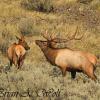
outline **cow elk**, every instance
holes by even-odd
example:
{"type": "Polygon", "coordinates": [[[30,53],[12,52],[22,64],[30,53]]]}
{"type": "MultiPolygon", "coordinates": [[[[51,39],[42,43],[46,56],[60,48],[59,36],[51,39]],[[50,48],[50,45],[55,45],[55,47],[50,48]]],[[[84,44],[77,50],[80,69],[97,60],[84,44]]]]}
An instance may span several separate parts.
{"type": "Polygon", "coordinates": [[[48,61],[49,62],[53,65],[57,66],[61,69],[63,77],[64,76],[66,75],[66,71],[72,72],[71,73],[71,77],[74,78],[75,78],[76,74],[76,72],[82,72],[92,79],[92,80],[96,80],[96,77],[94,73],[94,65],[96,65],[97,61],[97,57],[93,54],[90,53],[77,50],[73,50],[66,47],[64,48],[54,48],[54,44],[57,43],[62,43],[67,42],[71,40],[81,40],[84,34],[80,37],[76,37],[77,32],[78,30],[78,26],[75,32],[72,36],[71,35],[70,37],[68,33],[68,38],[67,39],[57,38],[52,35],[52,36],[47,33],[47,30],[46,33],[42,34],[42,35],[46,40],[47,41],[37,40],[34,42],[40,47],[43,52],[45,56],[48,61]]]}
{"type": "Polygon", "coordinates": [[[7,52],[8,58],[10,62],[10,66],[12,66],[13,63],[18,69],[21,68],[21,67],[23,64],[25,58],[26,52],[26,50],[29,50],[30,48],[25,40],[24,36],[20,36],[22,37],[20,38],[16,36],[17,40],[18,38],[18,43],[14,43],[8,48],[7,52]]]}

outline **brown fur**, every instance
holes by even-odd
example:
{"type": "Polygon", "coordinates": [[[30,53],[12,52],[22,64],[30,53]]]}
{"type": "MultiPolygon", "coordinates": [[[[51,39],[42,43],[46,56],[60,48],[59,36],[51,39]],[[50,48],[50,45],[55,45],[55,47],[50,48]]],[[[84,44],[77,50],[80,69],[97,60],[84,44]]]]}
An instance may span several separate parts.
{"type": "Polygon", "coordinates": [[[57,55],[57,50],[55,49],[54,51],[53,48],[50,48],[47,46],[47,42],[44,41],[43,43],[42,41],[38,41],[37,39],[36,44],[39,45],[41,49],[44,52],[44,54],[48,61],[49,61],[52,65],[55,65],[55,60],[57,55]],[[39,44],[40,44],[40,45],[39,44]]]}
{"type": "Polygon", "coordinates": [[[19,39],[18,43],[14,43],[9,47],[7,52],[8,58],[10,62],[10,66],[12,66],[13,63],[17,68],[20,68],[23,64],[25,58],[26,52],[26,50],[30,49],[30,48],[25,41],[23,36],[22,35],[21,39],[17,37],[17,39],[19,39]]]}
{"type": "Polygon", "coordinates": [[[97,62],[98,58],[93,54],[92,54],[88,52],[82,52],[84,56],[85,55],[88,59],[94,66],[98,63],[97,62]]]}
{"type": "Polygon", "coordinates": [[[71,72],[72,73],[72,77],[75,77],[76,73],[76,71],[82,72],[81,71],[91,78],[91,79],[96,80],[96,77],[94,73],[94,68],[92,62],[92,60],[90,58],[90,54],[85,53],[78,51],[71,50],[67,48],[61,49],[62,48],[57,49],[59,48],[54,48],[50,45],[49,41],[43,41],[37,40],[35,41],[38,46],[40,47],[48,61],[49,62],[52,64],[57,66],[61,68],[62,72],[62,73],[65,77],[66,71],[66,70],[71,72]]]}
{"type": "MultiPolygon", "coordinates": [[[[80,53],[87,57],[88,60],[95,66],[96,66],[97,62],[99,58],[100,57],[97,57],[93,54],[88,52],[80,51],[80,53]]],[[[55,48],[56,43],[52,42],[50,43],[52,48],[55,48]]],[[[65,47],[68,49],[72,50],[72,49],[65,47]]]]}

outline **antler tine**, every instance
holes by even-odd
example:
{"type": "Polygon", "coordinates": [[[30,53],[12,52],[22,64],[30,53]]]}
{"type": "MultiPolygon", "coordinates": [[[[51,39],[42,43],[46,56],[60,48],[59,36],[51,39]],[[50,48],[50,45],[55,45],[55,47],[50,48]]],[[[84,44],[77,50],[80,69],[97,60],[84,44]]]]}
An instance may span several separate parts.
{"type": "Polygon", "coordinates": [[[54,34],[53,32],[50,36],[52,42],[54,39],[56,39],[55,35],[54,34]]]}
{"type": "Polygon", "coordinates": [[[83,38],[84,34],[82,36],[78,37],[76,37],[76,36],[78,29],[78,25],[75,32],[73,35],[68,41],[73,40],[81,40],[83,38]]]}
{"type": "Polygon", "coordinates": [[[50,36],[49,34],[51,41],[53,37],[53,32],[50,36]]]}
{"type": "Polygon", "coordinates": [[[81,40],[83,38],[84,34],[81,34],[83,35],[77,38],[75,36],[75,40],[81,40]]]}
{"type": "Polygon", "coordinates": [[[42,35],[45,39],[50,40],[50,38],[48,36],[48,32],[47,29],[45,33],[42,33],[42,35]]]}
{"type": "Polygon", "coordinates": [[[78,29],[78,25],[75,32],[71,37],[67,37],[70,39],[68,41],[75,39],[76,34],[77,34],[78,29]]]}
{"type": "Polygon", "coordinates": [[[51,41],[55,39],[55,37],[53,33],[52,34],[48,34],[48,33],[47,29],[45,33],[42,33],[42,36],[46,39],[50,41],[51,41]]]}
{"type": "Polygon", "coordinates": [[[78,29],[78,25],[73,39],[76,40],[81,40],[83,38],[84,34],[83,35],[79,37],[75,37],[77,33],[78,29]]]}

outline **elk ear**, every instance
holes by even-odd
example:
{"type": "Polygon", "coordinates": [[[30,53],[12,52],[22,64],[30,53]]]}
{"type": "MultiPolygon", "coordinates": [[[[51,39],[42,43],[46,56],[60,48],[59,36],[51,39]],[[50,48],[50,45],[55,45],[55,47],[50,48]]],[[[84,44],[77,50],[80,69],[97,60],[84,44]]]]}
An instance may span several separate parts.
{"type": "Polygon", "coordinates": [[[24,35],[21,35],[21,39],[22,41],[25,40],[25,39],[24,35]]]}
{"type": "Polygon", "coordinates": [[[17,35],[16,38],[16,39],[21,40],[17,35]]]}

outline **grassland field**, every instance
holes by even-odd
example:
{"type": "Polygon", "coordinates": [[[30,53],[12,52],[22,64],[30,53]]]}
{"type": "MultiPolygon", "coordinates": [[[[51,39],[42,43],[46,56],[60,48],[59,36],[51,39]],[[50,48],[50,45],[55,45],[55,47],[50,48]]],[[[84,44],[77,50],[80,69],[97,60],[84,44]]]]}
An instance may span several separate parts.
{"type": "MultiPolygon", "coordinates": [[[[83,34],[84,34],[82,40],[72,41],[65,43],[57,44],[57,47],[68,47],[75,50],[80,50],[90,52],[96,55],[100,56],[100,1],[98,0],[0,0],[0,100],[100,100],[100,64],[98,64],[97,69],[96,67],[95,73],[99,81],[96,83],[92,80],[82,73],[77,73],[76,77],[73,81],[69,72],[66,72],[66,74],[65,79],[62,75],[61,71],[59,68],[48,63],[45,57],[39,47],[35,44],[35,40],[39,39],[44,40],[46,40],[42,37],[41,33],[44,33],[47,29],[49,34],[53,34],[57,37],[63,38],[67,38],[68,32],[71,36],[75,31],[77,26],[79,27],[78,34],[79,36],[83,34]],[[12,43],[17,42],[16,36],[21,36],[21,34],[25,35],[26,40],[29,45],[31,48],[27,53],[26,58],[23,65],[21,70],[17,70],[17,68],[13,65],[10,69],[9,66],[9,62],[7,56],[7,52],[6,54],[7,49],[12,43]],[[31,95],[31,97],[27,96],[23,97],[19,96],[18,97],[4,96],[1,92],[2,89],[4,89],[3,93],[10,91],[10,92],[17,91],[21,93],[22,93],[29,90],[31,95]],[[44,89],[48,91],[53,88],[55,92],[56,91],[60,90],[60,96],[43,96],[42,90],[44,89]],[[37,96],[37,93],[39,93],[39,96],[37,96]]],[[[98,62],[100,62],[100,59],[98,59],[98,62]]]]}

